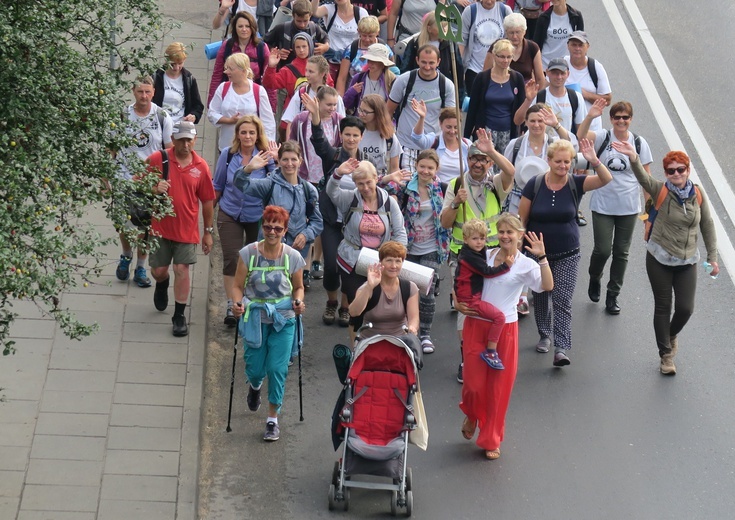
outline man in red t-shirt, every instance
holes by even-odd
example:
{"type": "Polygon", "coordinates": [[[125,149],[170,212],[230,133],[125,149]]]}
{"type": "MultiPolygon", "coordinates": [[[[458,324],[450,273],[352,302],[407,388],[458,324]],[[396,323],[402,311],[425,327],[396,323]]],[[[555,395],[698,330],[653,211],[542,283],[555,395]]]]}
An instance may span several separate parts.
{"type": "MultiPolygon", "coordinates": [[[[201,201],[204,227],[201,243],[204,254],[209,254],[213,244],[213,219],[215,194],[209,168],[206,162],[193,151],[197,135],[194,122],[180,121],[174,125],[172,138],[173,146],[166,151],[168,158],[168,180],[161,179],[154,189],[159,194],[165,193],[171,198],[175,215],[152,222],[152,229],[159,238],[159,247],[149,258],[151,273],[156,282],[153,305],[160,311],[164,311],[168,305],[169,267],[173,261],[175,309],[173,319],[173,336],[187,336],[188,327],[184,313],[190,290],[190,265],[196,263],[196,247],[199,242],[199,205],[201,201]]],[[[155,152],[146,159],[151,171],[163,172],[162,152],[155,152]]]]}

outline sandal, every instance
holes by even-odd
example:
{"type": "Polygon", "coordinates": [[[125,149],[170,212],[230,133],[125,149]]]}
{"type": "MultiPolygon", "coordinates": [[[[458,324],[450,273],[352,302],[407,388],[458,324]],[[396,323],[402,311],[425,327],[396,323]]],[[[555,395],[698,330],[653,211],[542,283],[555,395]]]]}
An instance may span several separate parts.
{"type": "Polygon", "coordinates": [[[497,449],[491,450],[487,450],[485,451],[485,455],[488,460],[495,460],[499,458],[500,456],[500,452],[499,448],[497,449]]]}
{"type": "Polygon", "coordinates": [[[473,437],[476,429],[477,423],[470,420],[469,417],[465,417],[462,425],[461,432],[463,436],[466,440],[471,440],[473,437]]]}

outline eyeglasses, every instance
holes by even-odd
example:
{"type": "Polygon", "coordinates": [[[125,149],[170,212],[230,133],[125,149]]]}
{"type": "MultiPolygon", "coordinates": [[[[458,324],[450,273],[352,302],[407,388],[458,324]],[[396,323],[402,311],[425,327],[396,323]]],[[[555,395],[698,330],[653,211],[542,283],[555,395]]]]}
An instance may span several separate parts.
{"type": "Polygon", "coordinates": [[[629,115],[613,115],[612,118],[614,120],[620,120],[627,121],[631,119],[631,116],[629,115]]]}
{"type": "Polygon", "coordinates": [[[285,229],[284,227],[278,226],[273,226],[264,224],[263,226],[262,224],[262,229],[266,232],[271,232],[282,233],[285,229]]]}
{"type": "Polygon", "coordinates": [[[361,108],[358,108],[358,113],[365,115],[370,115],[376,113],[373,111],[367,111],[361,108]]]}
{"type": "Polygon", "coordinates": [[[680,167],[672,168],[665,168],[665,173],[670,176],[675,174],[677,173],[682,174],[686,172],[688,168],[689,167],[683,166],[678,166],[680,167]]]}
{"type": "Polygon", "coordinates": [[[483,164],[488,164],[490,161],[490,159],[486,157],[482,156],[471,156],[470,158],[469,156],[469,161],[478,163],[483,164]]]}
{"type": "Polygon", "coordinates": [[[513,56],[509,55],[507,56],[497,55],[496,53],[495,57],[501,60],[512,60],[513,56]]]}

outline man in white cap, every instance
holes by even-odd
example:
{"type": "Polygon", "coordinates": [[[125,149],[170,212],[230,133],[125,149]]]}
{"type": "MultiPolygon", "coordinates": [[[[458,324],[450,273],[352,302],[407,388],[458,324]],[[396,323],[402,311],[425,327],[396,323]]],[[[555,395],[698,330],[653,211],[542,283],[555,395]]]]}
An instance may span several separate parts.
{"type": "Polygon", "coordinates": [[[168,169],[168,179],[161,178],[154,190],[158,194],[167,194],[172,201],[175,216],[168,216],[152,223],[153,232],[159,237],[159,247],[150,257],[151,274],[156,281],[154,296],[154,306],[160,311],[164,311],[168,306],[169,267],[173,262],[175,307],[173,319],[173,336],[187,336],[188,325],[184,314],[190,288],[190,265],[196,263],[196,247],[199,242],[199,205],[201,201],[204,229],[201,244],[204,254],[210,254],[213,242],[213,222],[215,194],[209,168],[206,162],[193,151],[197,134],[195,124],[187,121],[180,121],[175,124],[172,137],[173,147],[162,152],[156,152],[148,157],[149,170],[163,172],[168,169]],[[169,164],[164,168],[164,160],[169,164]]]}
{"type": "MultiPolygon", "coordinates": [[[[597,99],[604,98],[608,107],[612,99],[612,93],[607,73],[601,63],[587,56],[590,44],[586,32],[579,30],[572,32],[567,41],[567,47],[570,54],[563,58],[569,65],[569,75],[566,80],[566,85],[580,92],[585,99],[587,111],[597,99]]],[[[590,127],[593,132],[602,130],[602,123],[601,118],[597,116],[590,127]]]]}

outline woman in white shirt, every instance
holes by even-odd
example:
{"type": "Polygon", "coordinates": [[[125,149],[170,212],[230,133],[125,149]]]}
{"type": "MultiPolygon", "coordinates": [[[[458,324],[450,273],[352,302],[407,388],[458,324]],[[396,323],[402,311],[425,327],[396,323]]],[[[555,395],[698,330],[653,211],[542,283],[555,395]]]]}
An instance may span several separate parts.
{"type": "Polygon", "coordinates": [[[493,304],[505,314],[506,320],[497,347],[498,354],[505,366],[505,370],[494,370],[488,367],[480,355],[486,348],[487,330],[493,323],[477,318],[477,312],[461,302],[455,302],[455,308],[467,316],[463,330],[463,347],[464,359],[463,382],[460,408],[466,415],[461,430],[464,439],[471,440],[479,426],[477,445],[484,450],[487,459],[494,460],[500,457],[500,444],[504,435],[505,419],[517,371],[518,357],[518,319],[516,304],[524,286],[529,285],[535,292],[550,291],[555,284],[546,258],[542,235],[526,232],[527,250],[540,259],[538,263],[518,251],[518,243],[523,236],[524,230],[518,217],[505,213],[496,221],[500,247],[487,252],[488,264],[498,266],[511,256],[515,260],[509,271],[503,275],[485,279],[482,294],[482,300],[493,304]]]}
{"type": "Polygon", "coordinates": [[[218,149],[222,150],[231,145],[234,135],[234,127],[239,118],[245,115],[256,115],[261,119],[268,140],[276,140],[276,129],[275,120],[266,90],[252,81],[252,73],[248,56],[243,53],[237,53],[229,56],[225,63],[225,68],[230,80],[219,85],[210,103],[208,111],[208,118],[219,130],[218,149]]]}
{"type": "Polygon", "coordinates": [[[312,0],[312,16],[320,18],[324,18],[329,39],[330,48],[324,55],[330,63],[330,73],[336,85],[341,61],[345,51],[353,42],[358,31],[358,20],[370,16],[364,8],[355,6],[348,0],[336,0],[332,3],[319,5],[319,0],[312,0]]]}

